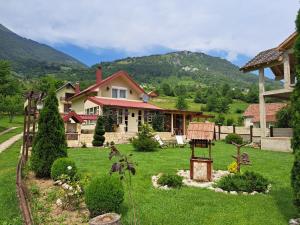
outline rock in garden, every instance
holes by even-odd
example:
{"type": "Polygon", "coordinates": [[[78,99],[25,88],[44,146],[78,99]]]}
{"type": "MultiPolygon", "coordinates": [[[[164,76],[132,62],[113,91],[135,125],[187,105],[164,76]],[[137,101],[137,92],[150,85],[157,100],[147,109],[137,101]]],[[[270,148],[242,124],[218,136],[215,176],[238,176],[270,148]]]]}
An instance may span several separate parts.
{"type": "Polygon", "coordinates": [[[57,199],[56,204],[57,206],[61,207],[62,205],[62,200],[61,199],[57,199]]]}
{"type": "Polygon", "coordinates": [[[220,188],[215,188],[214,191],[217,192],[221,192],[219,193],[224,192],[224,190],[220,188]]]}
{"type": "Polygon", "coordinates": [[[235,191],[230,191],[230,194],[235,195],[239,194],[235,191]]]}
{"type": "Polygon", "coordinates": [[[296,218],[298,219],[290,219],[289,221],[289,225],[299,225],[300,223],[300,218],[296,218]]]}
{"type": "Polygon", "coordinates": [[[258,193],[259,192],[254,191],[250,193],[250,195],[254,195],[258,193]]]}

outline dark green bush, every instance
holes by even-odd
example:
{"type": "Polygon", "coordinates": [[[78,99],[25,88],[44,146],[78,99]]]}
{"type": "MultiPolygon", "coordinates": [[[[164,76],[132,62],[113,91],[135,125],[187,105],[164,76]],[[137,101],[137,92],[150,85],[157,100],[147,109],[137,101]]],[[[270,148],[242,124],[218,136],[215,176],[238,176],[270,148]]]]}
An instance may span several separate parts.
{"type": "Polygon", "coordinates": [[[103,146],[103,144],[105,140],[105,135],[104,137],[105,132],[104,127],[104,118],[103,116],[99,116],[97,120],[97,121],[94,134],[93,140],[92,142],[93,146],[103,146]]]}
{"type": "Polygon", "coordinates": [[[76,165],[74,161],[68,158],[64,157],[65,158],[59,158],[56,160],[54,162],[51,168],[51,177],[53,180],[57,180],[60,176],[64,174],[69,176],[72,180],[73,179],[77,172],[77,170],[76,165]]]}
{"type": "Polygon", "coordinates": [[[167,185],[169,187],[180,188],[182,186],[182,182],[183,178],[182,177],[178,175],[168,174],[163,174],[158,180],[158,184],[159,184],[163,186],[167,185]]]}
{"type": "Polygon", "coordinates": [[[67,157],[67,145],[65,135],[64,123],[60,114],[58,110],[58,102],[55,91],[52,86],[45,100],[43,109],[41,110],[38,122],[38,130],[34,139],[32,148],[31,161],[31,168],[35,173],[36,177],[50,177],[51,169],[53,162],[58,158],[67,157]]]}
{"type": "Polygon", "coordinates": [[[232,142],[236,143],[237,144],[242,144],[243,142],[243,140],[241,136],[237,134],[233,133],[229,134],[228,134],[225,139],[225,142],[228,144],[232,144],[232,142]]]}
{"type": "Polygon", "coordinates": [[[133,138],[132,143],[135,150],[138,151],[145,152],[154,151],[158,148],[158,144],[156,140],[154,140],[152,131],[151,127],[147,124],[143,124],[141,127],[141,129],[138,134],[138,136],[137,138],[133,138]]]}
{"type": "Polygon", "coordinates": [[[119,212],[120,206],[124,199],[124,192],[123,187],[121,182],[118,178],[113,176],[105,175],[105,176],[96,178],[92,180],[85,190],[85,202],[89,210],[92,217],[102,214],[110,212],[119,212]]]}
{"type": "Polygon", "coordinates": [[[239,174],[229,175],[222,178],[217,182],[217,187],[218,187],[226,191],[247,192],[249,193],[254,191],[261,192],[266,192],[268,188],[269,182],[268,180],[261,175],[257,173],[253,172],[248,172],[248,171],[243,174],[239,174]]]}

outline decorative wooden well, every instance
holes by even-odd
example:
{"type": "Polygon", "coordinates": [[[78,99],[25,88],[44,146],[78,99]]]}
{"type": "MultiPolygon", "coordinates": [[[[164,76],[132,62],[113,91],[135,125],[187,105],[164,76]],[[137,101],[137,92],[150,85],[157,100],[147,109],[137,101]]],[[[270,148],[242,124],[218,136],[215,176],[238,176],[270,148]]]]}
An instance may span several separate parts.
{"type": "Polygon", "coordinates": [[[188,127],[187,132],[187,137],[190,141],[190,145],[192,153],[190,160],[190,179],[198,181],[212,181],[213,161],[211,155],[211,150],[212,142],[215,138],[215,127],[214,123],[202,122],[191,122],[188,127]],[[208,148],[208,157],[199,157],[195,156],[195,148],[197,147],[204,148],[208,148]]]}

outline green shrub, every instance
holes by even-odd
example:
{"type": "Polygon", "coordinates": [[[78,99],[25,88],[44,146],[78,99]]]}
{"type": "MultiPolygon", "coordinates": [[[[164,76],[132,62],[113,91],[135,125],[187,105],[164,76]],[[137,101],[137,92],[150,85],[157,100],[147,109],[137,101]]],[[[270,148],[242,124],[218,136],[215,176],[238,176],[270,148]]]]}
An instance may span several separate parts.
{"type": "Polygon", "coordinates": [[[237,134],[233,133],[229,134],[228,134],[225,139],[225,142],[228,144],[232,144],[232,142],[236,143],[237,144],[242,144],[243,142],[243,140],[241,136],[237,134]]]}
{"type": "Polygon", "coordinates": [[[58,110],[58,102],[55,91],[52,86],[45,100],[44,106],[40,113],[38,124],[38,130],[33,142],[31,158],[31,168],[35,173],[37,177],[50,177],[51,169],[53,162],[58,158],[67,157],[67,145],[65,135],[64,123],[60,114],[58,110]]]}
{"type": "Polygon", "coordinates": [[[51,168],[51,177],[53,180],[57,180],[60,176],[64,174],[69,176],[72,179],[76,175],[77,171],[76,165],[74,161],[68,158],[64,157],[65,158],[60,158],[54,161],[54,162],[51,168]]]}
{"type": "Polygon", "coordinates": [[[94,147],[95,146],[103,146],[103,144],[105,140],[105,135],[104,137],[105,132],[104,127],[104,118],[103,116],[99,116],[97,120],[97,121],[94,134],[92,143],[94,147]]]}
{"type": "Polygon", "coordinates": [[[118,178],[113,176],[105,175],[106,176],[96,178],[92,180],[85,190],[85,202],[89,210],[92,217],[102,214],[110,212],[115,212],[119,211],[120,206],[124,199],[124,192],[123,187],[121,182],[118,178]]]}
{"type": "Polygon", "coordinates": [[[268,180],[261,175],[257,173],[253,172],[248,172],[248,171],[243,174],[239,174],[229,175],[221,178],[217,183],[217,187],[218,187],[226,191],[247,192],[249,193],[254,191],[261,192],[266,192],[268,188],[269,182],[268,180]]]}
{"type": "Polygon", "coordinates": [[[138,133],[138,135],[136,139],[135,137],[132,141],[133,146],[136,151],[146,152],[149,151],[154,151],[158,148],[158,144],[156,140],[154,140],[153,136],[152,129],[148,124],[144,124],[141,126],[141,130],[138,133]]]}
{"type": "Polygon", "coordinates": [[[167,185],[169,187],[180,188],[182,186],[182,182],[183,178],[181,176],[177,175],[167,174],[163,174],[158,180],[158,184],[162,185],[163,186],[167,185]]]}

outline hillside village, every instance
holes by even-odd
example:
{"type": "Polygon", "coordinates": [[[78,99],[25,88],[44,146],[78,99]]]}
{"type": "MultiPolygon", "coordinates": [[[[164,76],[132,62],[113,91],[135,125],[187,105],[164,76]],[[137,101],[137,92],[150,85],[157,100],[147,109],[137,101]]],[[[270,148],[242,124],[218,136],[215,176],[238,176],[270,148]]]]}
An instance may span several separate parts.
{"type": "Polygon", "coordinates": [[[88,66],[76,58],[47,45],[25,38],[0,24],[0,180],[3,184],[0,188],[0,224],[78,224],[101,225],[174,224],[183,225],[209,224],[258,225],[263,224],[280,225],[300,225],[300,156],[300,106],[300,88],[298,84],[300,59],[300,10],[296,20],[296,29],[270,49],[262,49],[240,67],[223,58],[200,52],[183,50],[151,55],[126,57],[115,60],[101,62],[88,66]]]}

